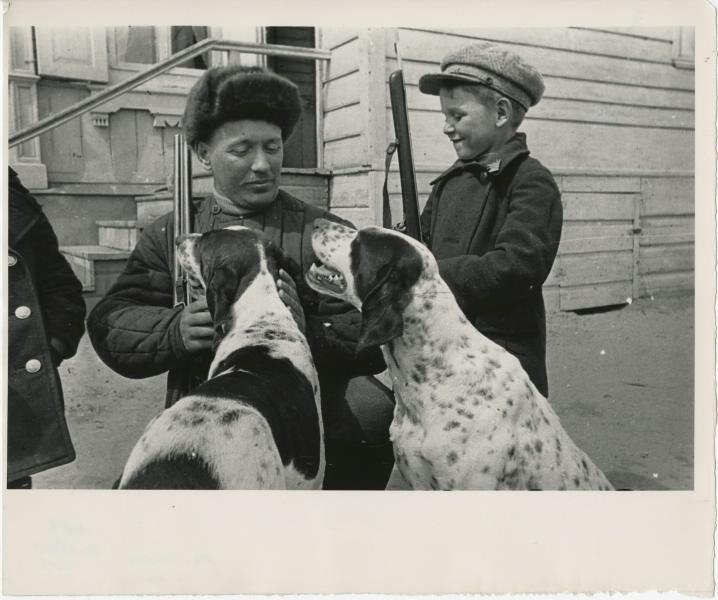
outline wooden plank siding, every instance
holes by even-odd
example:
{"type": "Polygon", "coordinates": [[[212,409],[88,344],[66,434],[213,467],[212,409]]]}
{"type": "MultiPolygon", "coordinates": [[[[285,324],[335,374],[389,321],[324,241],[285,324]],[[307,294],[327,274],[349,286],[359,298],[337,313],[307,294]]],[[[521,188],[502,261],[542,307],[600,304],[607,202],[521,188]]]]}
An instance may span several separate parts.
{"type": "Polygon", "coordinates": [[[626,187],[607,192],[595,190],[596,185],[588,185],[584,176],[582,185],[571,185],[572,177],[559,177],[564,213],[564,224],[561,241],[553,270],[544,284],[550,309],[571,310],[588,307],[623,303],[633,296],[634,264],[634,217],[640,198],[630,180],[624,180],[626,187]],[[579,191],[565,190],[577,187],[579,191]]]}
{"type": "MultiPolygon", "coordinates": [[[[473,40],[497,41],[522,55],[542,72],[547,87],[543,100],[529,111],[521,129],[526,133],[532,154],[553,171],[562,194],[565,214],[563,236],[556,263],[544,289],[548,308],[568,310],[619,303],[638,295],[692,290],[693,282],[694,71],[676,68],[672,62],[674,28],[605,28],[423,29],[403,28],[398,31],[403,69],[407,85],[407,98],[420,204],[423,208],[430,190],[430,182],[456,159],[452,148],[442,133],[443,120],[437,98],[420,93],[417,80],[424,73],[438,71],[441,58],[447,52],[473,40]]],[[[401,221],[401,197],[396,166],[388,179],[393,222],[401,221]]],[[[384,85],[398,65],[393,46],[395,30],[386,30],[384,85]]],[[[394,136],[388,95],[385,91],[385,129],[389,140],[394,136]]]]}
{"type": "MultiPolygon", "coordinates": [[[[368,203],[362,205],[352,198],[366,197],[366,175],[353,172],[364,162],[367,130],[364,117],[365,108],[361,102],[361,88],[365,81],[365,75],[360,71],[362,30],[346,29],[339,30],[325,29],[319,37],[322,47],[331,51],[332,57],[322,79],[323,107],[323,137],[324,166],[335,172],[330,181],[330,207],[332,211],[356,224],[358,215],[370,213],[368,203]]],[[[366,225],[367,218],[359,220],[366,225]]]]}
{"type": "Polygon", "coordinates": [[[320,37],[323,48],[331,50],[332,57],[323,79],[323,143],[325,167],[332,170],[330,193],[330,207],[332,211],[360,226],[376,223],[380,207],[376,199],[380,188],[381,157],[385,148],[385,125],[384,74],[385,70],[384,29],[344,29],[340,30],[323,30],[320,37]]]}
{"type": "Polygon", "coordinates": [[[331,36],[324,30],[321,37],[323,47],[332,51],[332,57],[326,70],[323,82],[324,98],[324,134],[323,138],[325,162],[325,167],[331,169],[339,169],[356,166],[357,156],[360,156],[365,145],[365,133],[362,127],[361,109],[359,101],[360,95],[359,75],[360,47],[359,32],[337,36],[331,36]]]}
{"type": "Polygon", "coordinates": [[[642,214],[640,240],[640,262],[639,293],[644,296],[694,290],[695,253],[694,244],[695,229],[694,224],[694,182],[692,178],[667,177],[663,178],[646,178],[642,179],[642,214]]]}

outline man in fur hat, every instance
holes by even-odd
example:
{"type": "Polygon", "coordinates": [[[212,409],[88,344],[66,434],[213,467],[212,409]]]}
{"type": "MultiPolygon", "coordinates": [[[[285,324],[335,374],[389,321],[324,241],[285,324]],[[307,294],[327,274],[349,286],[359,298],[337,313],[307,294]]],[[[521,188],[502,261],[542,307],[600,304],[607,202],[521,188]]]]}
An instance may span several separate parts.
{"type": "MultiPolygon", "coordinates": [[[[305,273],[315,259],[311,245],[312,223],[318,217],[341,220],[319,208],[306,204],[280,188],[283,146],[301,115],[299,91],[291,81],[258,67],[227,66],[207,70],[190,91],[184,116],[185,137],[200,161],[213,175],[213,193],[195,204],[193,231],[200,233],[241,224],[261,231],[290,255],[305,273]]],[[[189,375],[191,389],[206,378],[214,330],[204,296],[183,307],[172,307],[172,271],[175,235],[172,214],[162,216],[145,229],[122,274],[89,316],[88,329],[94,348],[105,363],[118,373],[133,378],[147,377],[168,371],[167,406],[179,399],[189,375]]],[[[284,273],[278,284],[280,295],[307,336],[320,378],[327,461],[324,489],[383,489],[394,461],[388,434],[391,411],[354,410],[344,397],[350,379],[359,375],[376,373],[384,368],[382,357],[375,350],[354,356],[361,319],[359,312],[345,304],[323,298],[313,302],[300,299],[294,281],[284,273]]]]}

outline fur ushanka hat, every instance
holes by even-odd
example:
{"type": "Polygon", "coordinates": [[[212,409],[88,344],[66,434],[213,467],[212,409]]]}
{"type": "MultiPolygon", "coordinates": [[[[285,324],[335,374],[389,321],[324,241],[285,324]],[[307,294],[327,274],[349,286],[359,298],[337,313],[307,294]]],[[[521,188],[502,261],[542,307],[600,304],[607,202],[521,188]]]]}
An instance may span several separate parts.
{"type": "Polygon", "coordinates": [[[282,139],[286,140],[291,134],[301,114],[301,104],[297,86],[289,80],[270,71],[257,67],[233,65],[209,69],[202,75],[189,92],[183,119],[183,126],[187,143],[194,148],[199,141],[206,142],[217,128],[226,122],[244,119],[261,120],[277,125],[282,130],[282,139]]]}

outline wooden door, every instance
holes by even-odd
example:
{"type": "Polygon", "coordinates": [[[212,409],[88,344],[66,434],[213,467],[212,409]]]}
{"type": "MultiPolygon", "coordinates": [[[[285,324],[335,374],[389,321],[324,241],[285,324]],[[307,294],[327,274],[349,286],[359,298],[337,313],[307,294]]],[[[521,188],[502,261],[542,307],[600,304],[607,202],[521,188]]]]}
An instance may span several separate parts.
{"type": "Polygon", "coordinates": [[[630,301],[639,294],[636,287],[637,277],[638,245],[640,229],[640,178],[613,177],[563,176],[561,181],[564,219],[562,237],[554,267],[543,287],[548,310],[574,310],[622,304],[630,301]]]}
{"type": "Polygon", "coordinates": [[[85,27],[63,28],[55,28],[35,27],[38,75],[58,78],[102,82],[108,82],[108,62],[106,32],[105,28],[89,28],[85,27]]]}
{"type": "MultiPolygon", "coordinates": [[[[302,105],[302,114],[293,134],[284,147],[284,167],[295,168],[311,168],[317,166],[316,113],[316,75],[315,62],[312,60],[282,57],[268,57],[267,64],[270,69],[294,82],[299,88],[302,105]]],[[[266,43],[314,48],[315,44],[314,27],[267,27],[266,43]]]]}
{"type": "MultiPolygon", "coordinates": [[[[42,160],[46,166],[50,182],[77,182],[82,180],[85,170],[84,144],[82,118],[76,118],[39,136],[42,160]]],[[[87,90],[58,81],[46,81],[42,80],[37,84],[39,117],[43,118],[56,113],[86,98],[90,94],[87,90]]]]}

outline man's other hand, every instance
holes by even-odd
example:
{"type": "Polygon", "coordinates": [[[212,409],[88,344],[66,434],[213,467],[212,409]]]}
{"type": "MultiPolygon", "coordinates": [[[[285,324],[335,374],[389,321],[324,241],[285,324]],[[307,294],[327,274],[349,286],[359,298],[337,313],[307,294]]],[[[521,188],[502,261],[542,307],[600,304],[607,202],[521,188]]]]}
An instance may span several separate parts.
{"type": "Polygon", "coordinates": [[[211,349],[214,335],[213,322],[210,314],[208,310],[206,298],[204,297],[185,306],[181,314],[180,321],[180,329],[182,341],[187,351],[193,353],[211,349]]]}

